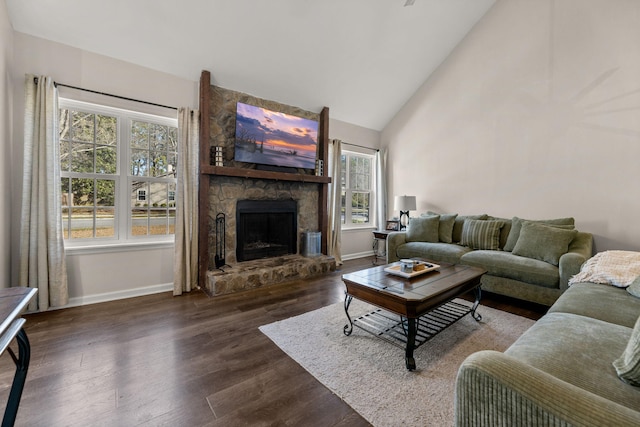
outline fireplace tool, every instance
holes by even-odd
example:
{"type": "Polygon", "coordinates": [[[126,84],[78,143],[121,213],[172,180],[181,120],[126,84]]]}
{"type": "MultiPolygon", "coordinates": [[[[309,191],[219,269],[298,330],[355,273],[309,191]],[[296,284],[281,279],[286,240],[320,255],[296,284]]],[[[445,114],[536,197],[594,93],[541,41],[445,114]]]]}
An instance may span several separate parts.
{"type": "Polygon", "coordinates": [[[215,221],[215,268],[222,270],[222,267],[226,265],[225,258],[225,250],[226,246],[225,241],[225,221],[226,221],[224,213],[217,213],[215,221]]]}

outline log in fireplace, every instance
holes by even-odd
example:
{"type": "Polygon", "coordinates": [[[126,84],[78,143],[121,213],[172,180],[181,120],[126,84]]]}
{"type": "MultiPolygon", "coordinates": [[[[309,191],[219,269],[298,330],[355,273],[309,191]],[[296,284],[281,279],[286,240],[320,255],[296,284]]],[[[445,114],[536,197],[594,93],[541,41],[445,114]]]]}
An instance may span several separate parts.
{"type": "Polygon", "coordinates": [[[297,253],[297,201],[293,200],[238,200],[236,207],[236,234],[237,238],[236,247],[236,257],[238,262],[297,253]]]}

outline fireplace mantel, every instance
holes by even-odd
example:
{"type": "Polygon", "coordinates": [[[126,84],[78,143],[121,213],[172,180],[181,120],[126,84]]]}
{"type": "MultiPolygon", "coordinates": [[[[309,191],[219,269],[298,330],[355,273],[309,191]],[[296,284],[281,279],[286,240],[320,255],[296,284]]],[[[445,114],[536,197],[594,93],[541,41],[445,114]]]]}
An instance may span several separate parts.
{"type": "Polygon", "coordinates": [[[254,169],[206,165],[202,165],[201,174],[224,176],[238,177],[260,179],[266,179],[283,181],[306,182],[311,183],[328,184],[331,182],[331,178],[327,176],[321,176],[301,174],[281,172],[267,171],[254,169]]]}

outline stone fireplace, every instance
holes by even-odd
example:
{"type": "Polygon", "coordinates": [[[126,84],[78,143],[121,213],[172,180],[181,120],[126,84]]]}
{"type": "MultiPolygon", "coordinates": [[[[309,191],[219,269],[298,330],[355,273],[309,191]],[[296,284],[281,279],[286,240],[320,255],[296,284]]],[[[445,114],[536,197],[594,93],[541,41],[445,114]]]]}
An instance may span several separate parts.
{"type": "MultiPolygon", "coordinates": [[[[238,224],[239,213],[238,208],[245,209],[247,200],[252,202],[251,213],[256,213],[266,208],[273,208],[277,205],[287,205],[274,208],[278,210],[295,210],[296,214],[294,219],[295,229],[291,231],[291,237],[295,243],[294,250],[290,253],[296,254],[300,252],[302,233],[308,231],[317,231],[318,218],[317,207],[317,184],[218,176],[211,180],[209,188],[209,219],[212,224],[217,214],[224,213],[226,220],[224,239],[225,243],[226,263],[232,266],[239,262],[248,260],[238,259],[238,243],[237,234],[240,230],[238,224]]],[[[209,247],[215,247],[215,233],[209,233],[209,247]]],[[[213,250],[210,254],[209,265],[215,266],[214,258],[216,254],[213,250]]]]}
{"type": "Polygon", "coordinates": [[[236,106],[240,102],[296,116],[319,121],[316,158],[326,163],[328,152],[328,107],[318,113],[309,111],[211,85],[211,74],[203,70],[200,82],[200,135],[199,254],[199,285],[211,295],[220,295],[293,280],[314,277],[335,269],[335,260],[327,255],[301,256],[303,232],[321,232],[321,251],[326,254],[327,222],[327,193],[331,179],[324,174],[316,175],[314,169],[275,168],[234,161],[236,106]],[[286,223],[286,230],[277,228],[286,223]],[[276,212],[266,213],[265,207],[276,212]]]}
{"type": "MultiPolygon", "coordinates": [[[[223,213],[226,219],[224,240],[226,265],[220,269],[215,269],[215,250],[210,251],[209,258],[210,270],[207,274],[206,289],[210,295],[219,295],[254,288],[293,279],[311,277],[335,270],[335,259],[326,256],[312,257],[304,257],[300,255],[302,244],[302,233],[309,231],[318,231],[318,184],[314,183],[241,178],[224,176],[217,176],[209,182],[209,220],[212,224],[218,214],[223,213]],[[259,232],[242,230],[245,225],[252,229],[256,226],[260,229],[264,224],[276,227],[275,236],[267,236],[273,229],[263,230],[259,232]],[[256,244],[252,246],[249,257],[239,254],[244,250],[239,243],[240,240],[248,240],[256,244]],[[279,230],[279,226],[290,221],[291,231],[279,230]],[[246,234],[253,236],[245,239],[246,234]],[[242,224],[247,220],[249,224],[242,224]]],[[[216,233],[210,232],[209,237],[209,247],[215,248],[216,233]]]]}

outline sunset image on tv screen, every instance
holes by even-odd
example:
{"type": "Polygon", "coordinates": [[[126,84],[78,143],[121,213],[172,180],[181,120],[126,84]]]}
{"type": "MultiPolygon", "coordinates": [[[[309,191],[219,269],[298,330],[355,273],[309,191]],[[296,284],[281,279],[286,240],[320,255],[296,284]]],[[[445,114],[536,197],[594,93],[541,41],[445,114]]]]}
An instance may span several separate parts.
{"type": "Polygon", "coordinates": [[[318,126],[317,121],[277,112],[262,108],[238,102],[236,120],[235,161],[299,168],[315,169],[318,126]]]}

